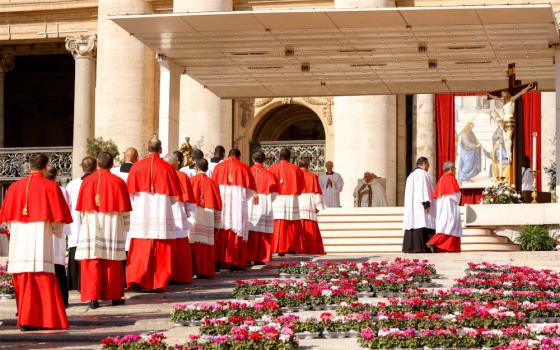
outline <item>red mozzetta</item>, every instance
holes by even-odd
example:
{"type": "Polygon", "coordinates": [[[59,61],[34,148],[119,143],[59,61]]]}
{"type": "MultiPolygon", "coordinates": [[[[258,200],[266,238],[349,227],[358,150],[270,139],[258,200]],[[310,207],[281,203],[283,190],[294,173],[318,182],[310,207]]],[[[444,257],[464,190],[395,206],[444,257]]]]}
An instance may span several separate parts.
{"type": "Polygon", "coordinates": [[[81,212],[93,211],[102,212],[128,212],[132,210],[129,196],[126,184],[123,180],[106,169],[99,169],[97,172],[85,178],[81,186],[77,202],[76,209],[81,212]]]}
{"type": "Polygon", "coordinates": [[[177,173],[173,166],[164,161],[157,153],[150,153],[146,158],[135,163],[130,170],[127,183],[129,193],[132,194],[139,192],[154,193],[177,197],[181,196],[181,190],[177,173]]]}

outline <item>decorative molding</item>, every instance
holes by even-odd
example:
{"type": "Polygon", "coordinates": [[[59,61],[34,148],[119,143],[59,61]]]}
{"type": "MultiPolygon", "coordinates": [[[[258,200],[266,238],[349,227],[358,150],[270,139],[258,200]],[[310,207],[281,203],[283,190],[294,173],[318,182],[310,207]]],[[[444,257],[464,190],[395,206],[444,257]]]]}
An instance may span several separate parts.
{"type": "Polygon", "coordinates": [[[6,73],[10,71],[15,68],[15,57],[13,54],[1,51],[0,52],[0,73],[6,73]]]}
{"type": "Polygon", "coordinates": [[[257,98],[256,100],[255,98],[254,107],[257,108],[263,107],[265,106],[273,101],[273,98],[257,98]]]}
{"type": "Polygon", "coordinates": [[[332,115],[332,111],[333,99],[330,97],[303,97],[302,100],[310,104],[315,105],[322,106],[322,111],[325,118],[329,126],[332,125],[333,119],[332,115]]]}
{"type": "Polygon", "coordinates": [[[80,35],[78,36],[70,36],[66,38],[65,46],[68,51],[73,55],[74,59],[85,57],[88,58],[93,58],[96,56],[97,42],[97,35],[80,35]]]}
{"type": "Polygon", "coordinates": [[[292,157],[291,161],[296,162],[300,159],[307,158],[311,160],[310,170],[314,172],[319,172],[324,170],[324,164],[326,160],[326,147],[324,141],[309,141],[305,142],[281,141],[264,141],[251,143],[251,153],[260,149],[265,153],[266,157],[265,164],[269,166],[278,161],[281,148],[289,147],[292,157]]]}
{"type": "Polygon", "coordinates": [[[254,117],[255,107],[256,101],[253,99],[240,99],[239,98],[238,103],[240,114],[240,121],[241,127],[245,128],[247,124],[250,119],[254,117]]]}

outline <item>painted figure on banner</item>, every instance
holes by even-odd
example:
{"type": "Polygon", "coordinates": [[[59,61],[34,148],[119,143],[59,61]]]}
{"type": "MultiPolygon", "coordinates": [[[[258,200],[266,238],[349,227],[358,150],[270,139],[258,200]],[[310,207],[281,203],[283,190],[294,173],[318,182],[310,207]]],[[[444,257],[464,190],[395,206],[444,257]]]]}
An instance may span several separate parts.
{"type": "Polygon", "coordinates": [[[467,123],[460,133],[458,142],[459,170],[458,178],[460,182],[469,181],[480,173],[482,169],[482,147],[473,130],[475,125],[472,121],[467,123]]]}

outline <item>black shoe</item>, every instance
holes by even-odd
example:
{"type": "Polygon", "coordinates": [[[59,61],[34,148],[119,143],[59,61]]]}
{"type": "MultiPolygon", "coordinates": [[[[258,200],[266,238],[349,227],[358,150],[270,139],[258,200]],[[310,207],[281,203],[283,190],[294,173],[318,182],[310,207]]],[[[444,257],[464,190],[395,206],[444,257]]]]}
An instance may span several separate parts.
{"type": "Polygon", "coordinates": [[[196,275],[196,279],[210,279],[211,277],[203,275],[196,275]]]}
{"type": "Polygon", "coordinates": [[[437,253],[437,248],[435,246],[431,245],[429,246],[428,246],[430,254],[431,253],[437,253]]]}
{"type": "Polygon", "coordinates": [[[220,263],[215,263],[215,272],[220,272],[220,263]]]}
{"type": "Polygon", "coordinates": [[[23,332],[30,331],[34,331],[41,330],[41,328],[37,327],[28,326],[22,325],[20,328],[21,331],[23,332]]]}
{"type": "Polygon", "coordinates": [[[132,283],[130,287],[128,288],[135,292],[140,292],[142,289],[140,285],[136,283],[132,283]]]}
{"type": "Polygon", "coordinates": [[[278,256],[283,257],[285,256],[285,253],[279,253],[278,256]]]}
{"type": "Polygon", "coordinates": [[[98,301],[97,300],[93,300],[91,301],[90,302],[90,309],[96,309],[100,307],[98,306],[100,306],[98,301]]]}
{"type": "Polygon", "coordinates": [[[266,263],[262,262],[254,262],[255,267],[256,266],[259,266],[266,265],[266,263]]]}
{"type": "Polygon", "coordinates": [[[125,299],[121,299],[119,300],[112,300],[111,305],[113,306],[117,306],[125,304],[125,299]]]}
{"type": "Polygon", "coordinates": [[[236,266],[231,266],[229,269],[230,272],[236,272],[243,271],[243,268],[236,266]]]}

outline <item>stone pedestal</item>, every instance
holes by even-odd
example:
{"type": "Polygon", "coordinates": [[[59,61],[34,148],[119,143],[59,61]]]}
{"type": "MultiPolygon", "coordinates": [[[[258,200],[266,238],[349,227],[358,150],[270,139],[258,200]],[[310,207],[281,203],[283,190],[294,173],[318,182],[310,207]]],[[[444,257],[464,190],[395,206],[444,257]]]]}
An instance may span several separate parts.
{"type": "Polygon", "coordinates": [[[128,147],[135,147],[142,153],[146,152],[147,140],[151,137],[155,130],[154,126],[156,117],[154,84],[156,75],[155,53],[149,49],[145,45],[108,19],[108,15],[133,14],[146,14],[152,12],[151,3],[143,0],[100,0],[98,7],[98,42],[97,65],[96,107],[95,116],[95,136],[111,139],[116,142],[121,152],[128,147]]]}
{"type": "Polygon", "coordinates": [[[163,59],[159,61],[160,65],[159,113],[158,134],[163,146],[163,154],[168,153],[178,149],[179,141],[179,117],[180,95],[180,82],[182,69],[172,62],[163,59]]]}
{"type": "MultiPolygon", "coordinates": [[[[348,97],[334,97],[334,159],[336,170],[342,174],[346,184],[341,196],[341,206],[352,206],[353,200],[352,194],[358,178],[363,176],[364,171],[372,171],[377,175],[387,179],[387,199],[390,206],[396,205],[397,154],[396,109],[396,96],[362,96],[348,97]]],[[[378,0],[335,0],[335,8],[372,8],[394,6],[394,1],[378,0]]]]}
{"type": "Polygon", "coordinates": [[[15,64],[15,58],[12,54],[3,52],[0,49],[0,147],[4,147],[4,122],[5,110],[5,82],[4,80],[5,74],[13,69],[15,64]]]}
{"type": "MultiPolygon", "coordinates": [[[[186,74],[181,77],[179,124],[179,143],[183,141],[185,137],[190,137],[192,146],[199,146],[204,152],[206,157],[211,157],[215,146],[222,145],[228,150],[232,145],[232,100],[222,100],[186,74]]],[[[173,0],[173,12],[188,12],[233,11],[232,0],[173,0]]]]}
{"type": "MultiPolygon", "coordinates": [[[[422,156],[428,158],[430,165],[429,174],[434,185],[437,179],[437,160],[436,143],[437,138],[435,118],[435,96],[431,94],[416,94],[414,98],[413,151],[414,152],[413,161],[422,156]]],[[[454,161],[454,158],[449,160],[454,161]]]]}
{"type": "Polygon", "coordinates": [[[79,165],[86,154],[87,144],[87,140],[92,138],[94,134],[94,128],[95,78],[97,37],[95,35],[91,36],[66,37],[66,48],[73,56],[75,60],[75,81],[73,131],[72,175],[74,178],[80,176],[82,172],[79,165]]]}

